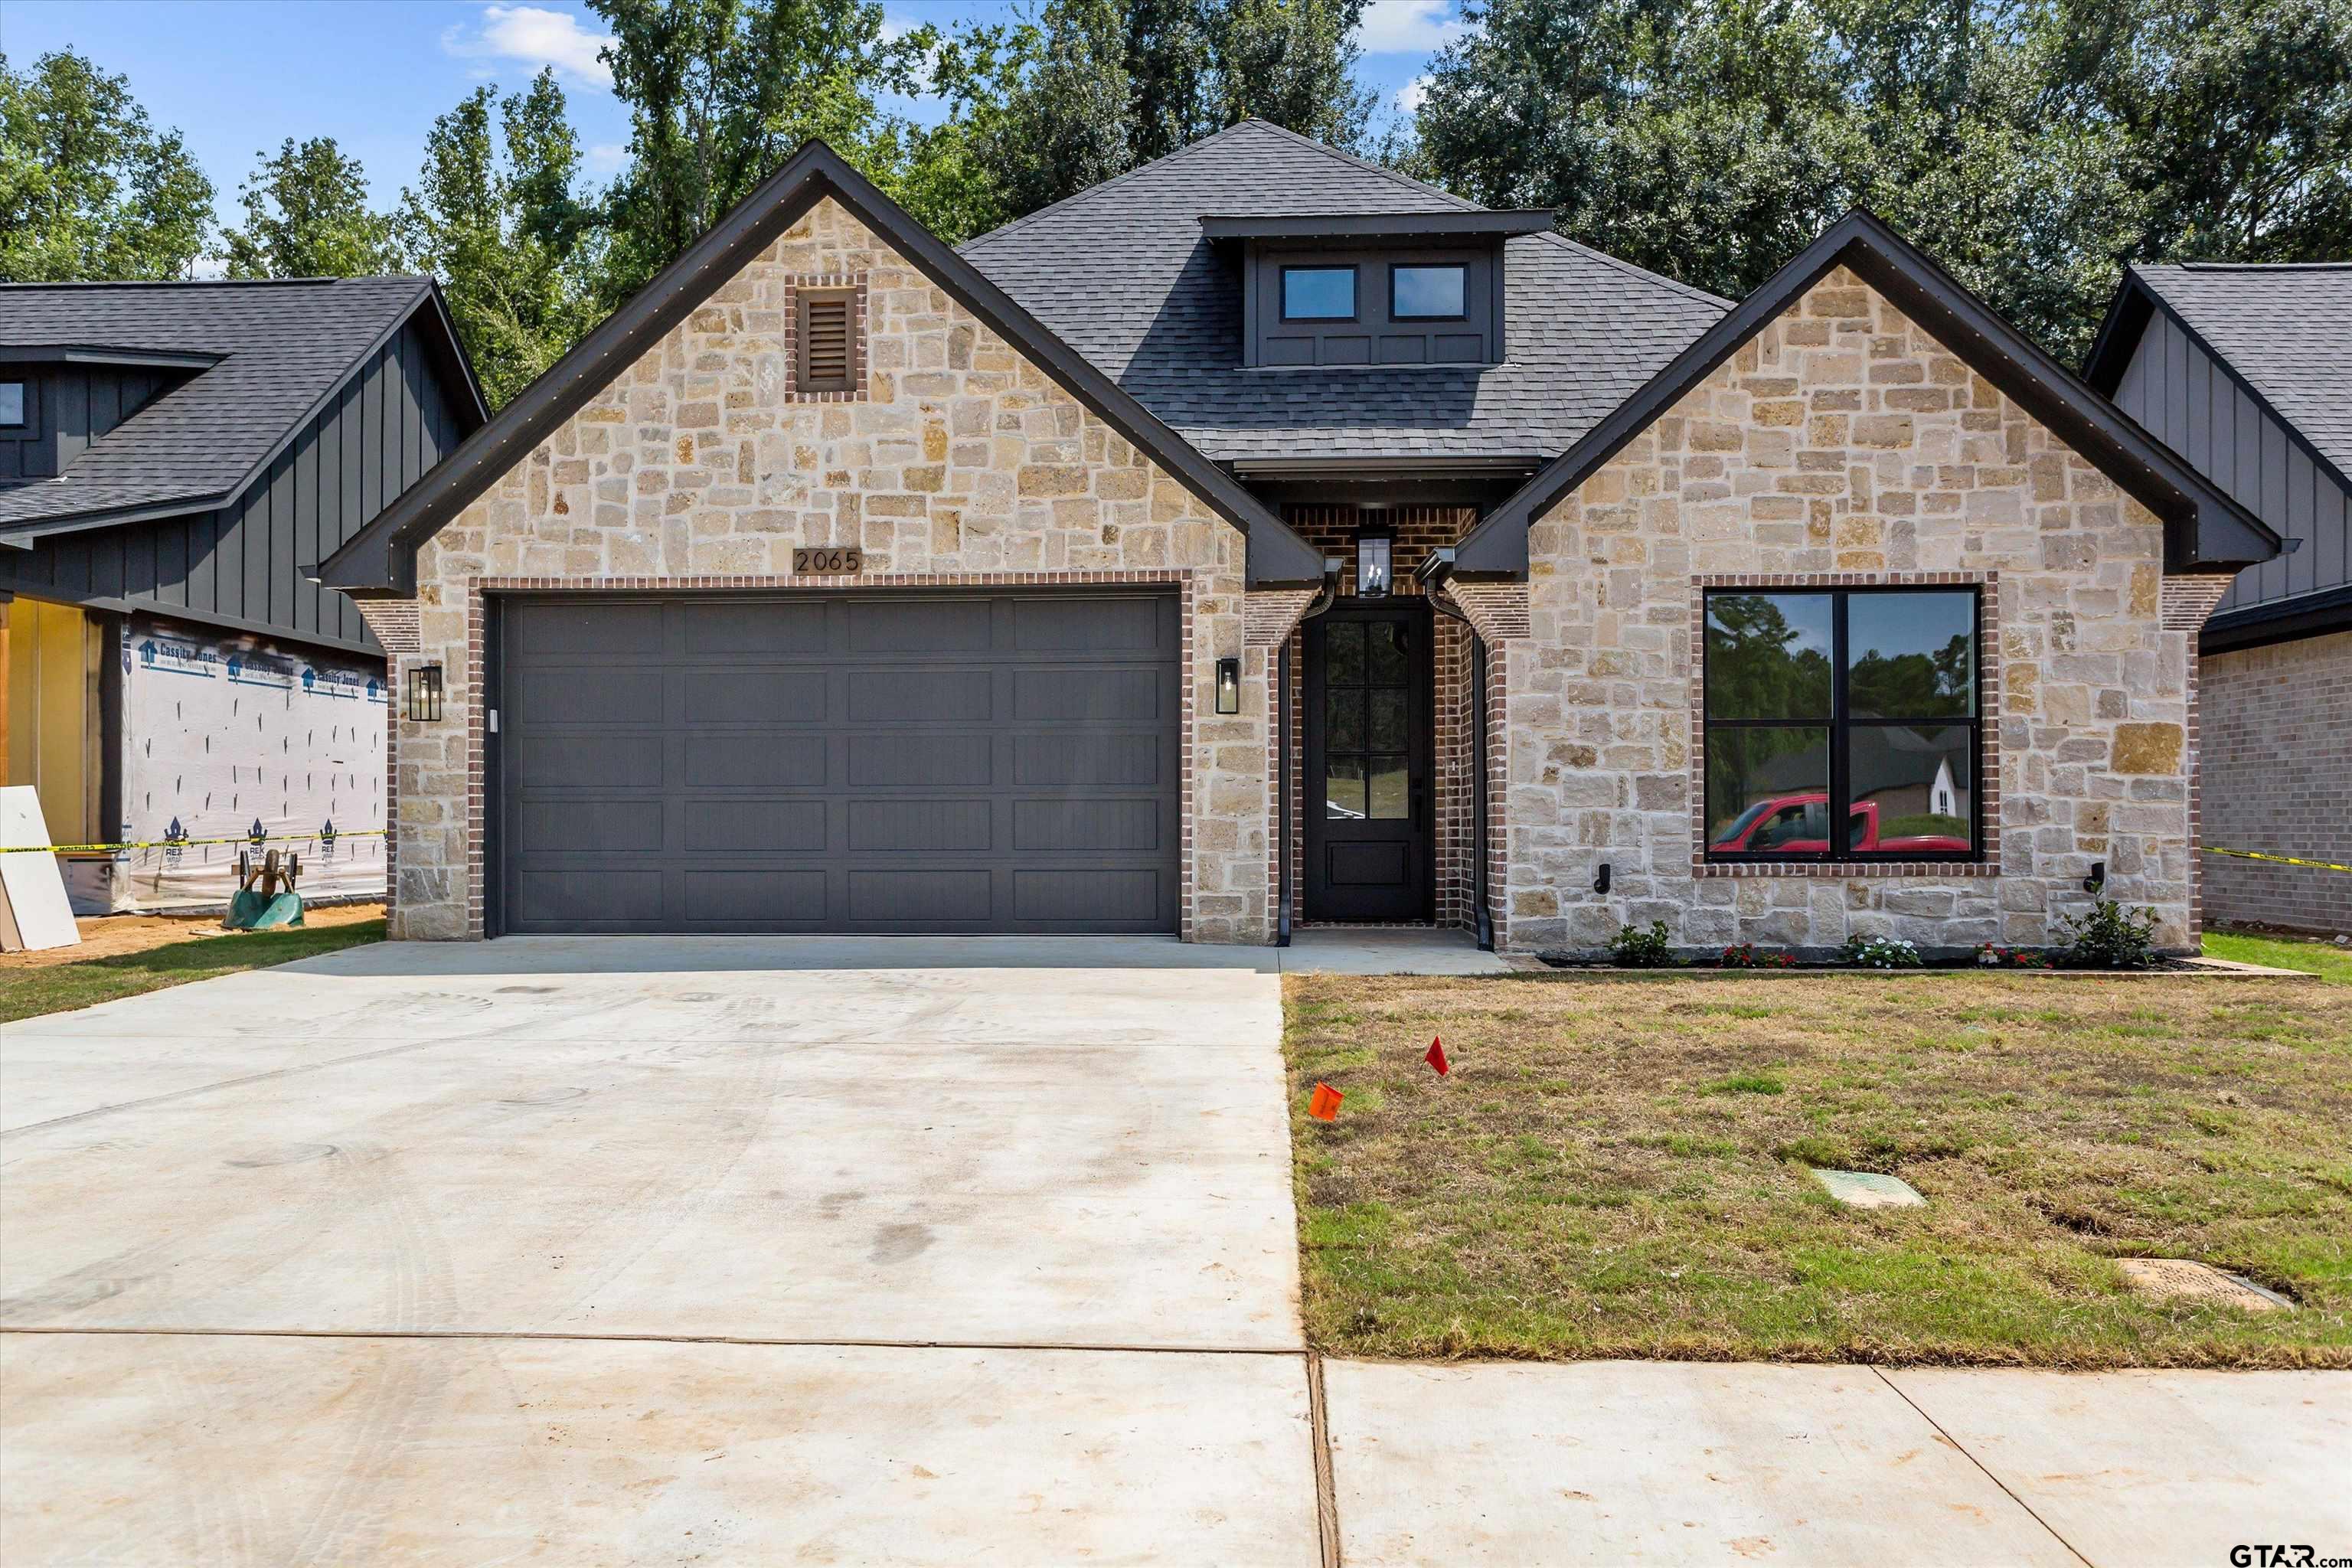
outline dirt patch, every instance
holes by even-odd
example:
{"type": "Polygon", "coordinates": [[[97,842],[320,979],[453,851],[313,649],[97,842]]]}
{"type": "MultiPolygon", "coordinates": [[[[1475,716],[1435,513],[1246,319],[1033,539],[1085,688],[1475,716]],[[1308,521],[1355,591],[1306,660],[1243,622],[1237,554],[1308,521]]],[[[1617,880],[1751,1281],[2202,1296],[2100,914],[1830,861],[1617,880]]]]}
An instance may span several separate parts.
{"type": "MultiPolygon", "coordinates": [[[[196,917],[121,914],[77,919],[82,940],[76,945],[31,952],[0,954],[0,970],[43,967],[143,952],[179,942],[228,935],[217,916],[196,917]]],[[[305,929],[331,928],[384,919],[385,906],[380,902],[309,908],[305,912],[305,929]]]]}

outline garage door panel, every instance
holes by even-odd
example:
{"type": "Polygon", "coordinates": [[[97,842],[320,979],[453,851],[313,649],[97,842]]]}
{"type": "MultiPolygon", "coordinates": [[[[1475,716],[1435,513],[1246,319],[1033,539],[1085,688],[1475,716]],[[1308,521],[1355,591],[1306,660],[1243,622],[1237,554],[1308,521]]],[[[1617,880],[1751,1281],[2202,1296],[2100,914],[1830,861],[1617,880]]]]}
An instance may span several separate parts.
{"type": "Polygon", "coordinates": [[[928,731],[853,734],[848,737],[847,783],[857,787],[985,787],[993,782],[993,740],[989,734],[946,734],[928,731]]]}
{"type": "Polygon", "coordinates": [[[827,712],[828,671],[823,666],[762,670],[688,670],[681,676],[679,698],[683,720],[689,724],[804,724],[824,722],[827,712]]]}
{"type": "Polygon", "coordinates": [[[929,930],[955,924],[984,924],[992,921],[992,873],[984,869],[908,871],[852,868],[847,874],[849,918],[859,922],[929,922],[929,930]]]}
{"type": "Polygon", "coordinates": [[[658,671],[596,669],[555,666],[531,669],[509,680],[505,713],[518,723],[590,725],[643,725],[661,723],[665,709],[664,678],[658,671]]]}
{"type": "Polygon", "coordinates": [[[914,670],[853,670],[848,677],[845,717],[850,724],[904,724],[950,722],[986,722],[993,718],[993,677],[988,669],[918,669],[914,670]]]}
{"type": "Polygon", "coordinates": [[[686,786],[699,789],[736,788],[757,789],[793,788],[819,789],[827,783],[827,742],[823,734],[793,734],[772,731],[691,735],[683,742],[680,774],[686,786]]]}
{"type": "Polygon", "coordinates": [[[984,798],[959,800],[872,800],[849,802],[847,813],[847,847],[855,853],[987,853],[992,847],[992,802],[984,798]]]}
{"type": "Polygon", "coordinates": [[[787,870],[688,868],[681,876],[681,912],[684,924],[734,926],[789,925],[824,921],[827,914],[827,877],[823,870],[787,870]]]}
{"type": "Polygon", "coordinates": [[[683,802],[682,846],[687,852],[699,854],[823,853],[827,847],[827,805],[821,797],[776,800],[688,796],[683,802]]]}
{"type": "Polygon", "coordinates": [[[677,604],[674,615],[680,648],[689,656],[744,655],[764,657],[823,656],[827,650],[827,611],[825,602],[793,603],[772,601],[723,600],[677,604]]]}
{"type": "Polygon", "coordinates": [[[499,928],[520,931],[1171,931],[1179,917],[1181,614],[1173,597],[1096,594],[895,597],[841,593],[803,595],[500,601],[494,636],[505,731],[493,743],[499,928]]]}

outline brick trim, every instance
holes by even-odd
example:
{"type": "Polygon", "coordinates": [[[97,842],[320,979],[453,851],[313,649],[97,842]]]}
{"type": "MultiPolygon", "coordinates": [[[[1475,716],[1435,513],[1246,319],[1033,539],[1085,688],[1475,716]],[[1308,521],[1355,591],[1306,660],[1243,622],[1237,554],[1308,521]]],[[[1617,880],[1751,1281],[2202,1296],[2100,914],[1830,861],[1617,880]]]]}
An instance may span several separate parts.
{"type": "Polygon", "coordinates": [[[800,404],[843,404],[869,401],[872,372],[868,351],[868,272],[859,270],[841,273],[793,275],[783,280],[782,339],[788,385],[776,395],[782,402],[800,404]],[[852,294],[851,344],[855,385],[842,392],[803,392],[798,385],[798,303],[801,291],[848,289],[852,294]]]}
{"type": "Polygon", "coordinates": [[[1699,574],[1690,578],[1690,670],[1688,793],[1691,875],[1697,879],[1992,879],[2001,875],[2001,668],[1999,573],[1995,572],[1839,573],[1699,574]],[[1978,650],[1979,691],[1978,788],[1984,838],[1979,859],[1967,861],[1797,862],[1710,862],[1706,853],[1704,646],[1706,592],[1710,589],[1738,588],[1767,590],[1967,585],[1979,589],[1982,612],[1978,650]]]}
{"type": "Polygon", "coordinates": [[[466,939],[478,941],[486,936],[487,804],[484,780],[486,755],[480,672],[487,667],[487,596],[494,592],[593,595],[633,592],[706,593],[800,590],[830,593],[945,588],[1163,586],[1179,590],[1181,693],[1180,718],[1179,941],[1195,940],[1196,707],[1198,689],[1196,628],[1201,572],[1180,570],[1057,572],[877,574],[870,575],[547,576],[472,576],[465,584],[467,621],[466,860],[467,879],[466,939]]]}

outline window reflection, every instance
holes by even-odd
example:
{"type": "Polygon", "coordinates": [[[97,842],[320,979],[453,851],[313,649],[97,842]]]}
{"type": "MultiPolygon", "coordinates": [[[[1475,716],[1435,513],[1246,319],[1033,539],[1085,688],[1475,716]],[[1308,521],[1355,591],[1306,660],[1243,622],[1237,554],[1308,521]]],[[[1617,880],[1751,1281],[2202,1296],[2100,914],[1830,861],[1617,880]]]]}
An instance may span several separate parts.
{"type": "Polygon", "coordinates": [[[1822,854],[1827,849],[1829,731],[1822,726],[1709,731],[1705,742],[1709,846],[1717,852],[1740,854],[1822,854]]]}
{"type": "Polygon", "coordinates": [[[1706,600],[1706,705],[1708,718],[1747,720],[1814,719],[1825,721],[1831,717],[1833,615],[1832,596],[1825,595],[1714,594],[1706,600]]]}
{"type": "Polygon", "coordinates": [[[1853,805],[1846,848],[1856,851],[1936,853],[1962,853],[1973,848],[1972,740],[1968,727],[1855,726],[1850,732],[1848,743],[1849,788],[1853,805]]]}
{"type": "Polygon", "coordinates": [[[1363,757],[1335,757],[1328,760],[1326,771],[1326,819],[1361,820],[1367,816],[1366,761],[1363,757]]]}

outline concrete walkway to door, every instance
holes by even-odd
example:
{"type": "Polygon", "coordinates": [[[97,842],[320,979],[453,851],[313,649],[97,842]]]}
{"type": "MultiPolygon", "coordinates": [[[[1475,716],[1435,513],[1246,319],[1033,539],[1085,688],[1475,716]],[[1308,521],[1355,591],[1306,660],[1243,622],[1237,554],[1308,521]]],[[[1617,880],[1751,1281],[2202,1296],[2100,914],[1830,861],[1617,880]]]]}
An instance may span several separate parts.
{"type": "Polygon", "coordinates": [[[2234,1540],[2351,1543],[2352,1373],[2068,1375],[1664,1364],[1409,1366],[1315,1363],[1301,1345],[1276,953],[1121,940],[626,939],[375,946],[0,1029],[0,1561],[39,1563],[1145,1563],[1363,1565],[1552,1563],[2214,1563],[2234,1540]]]}

